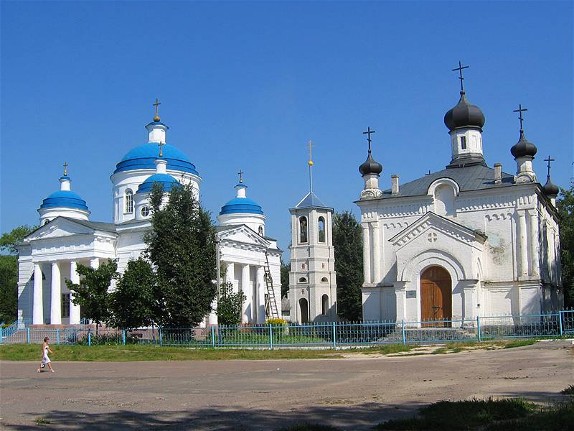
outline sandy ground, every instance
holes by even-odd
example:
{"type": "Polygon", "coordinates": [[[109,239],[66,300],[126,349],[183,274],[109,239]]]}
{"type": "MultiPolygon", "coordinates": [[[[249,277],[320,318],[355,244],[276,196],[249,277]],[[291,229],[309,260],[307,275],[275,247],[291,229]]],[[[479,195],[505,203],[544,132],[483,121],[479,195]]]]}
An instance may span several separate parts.
{"type": "Polygon", "coordinates": [[[53,362],[55,373],[36,373],[37,363],[1,361],[0,428],[8,430],[157,430],[278,430],[297,423],[319,423],[335,426],[342,430],[366,430],[388,419],[413,415],[419,407],[437,401],[510,396],[545,402],[563,397],[558,393],[574,383],[574,347],[571,340],[542,341],[532,346],[501,350],[478,350],[442,355],[387,357],[349,355],[343,359],[313,360],[144,362],[123,363],[53,362]]]}

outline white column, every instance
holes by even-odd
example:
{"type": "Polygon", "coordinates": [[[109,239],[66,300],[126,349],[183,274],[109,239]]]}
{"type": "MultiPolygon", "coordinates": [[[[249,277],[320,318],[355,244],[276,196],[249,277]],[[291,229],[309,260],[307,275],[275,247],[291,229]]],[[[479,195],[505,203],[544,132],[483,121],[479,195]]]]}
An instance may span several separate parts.
{"type": "Polygon", "coordinates": [[[52,274],[51,275],[51,318],[50,323],[57,325],[61,324],[61,277],[59,265],[57,261],[51,263],[52,274]]]}
{"type": "MultiPolygon", "coordinates": [[[[70,309],[69,324],[80,324],[80,306],[73,303],[72,299],[74,294],[70,291],[70,309]]],[[[70,281],[75,284],[79,284],[80,279],[77,271],[77,261],[70,261],[70,281]]]]}
{"type": "Polygon", "coordinates": [[[94,258],[90,259],[90,267],[94,269],[97,269],[99,266],[99,258],[95,257],[97,258],[94,258]]]}
{"type": "Polygon", "coordinates": [[[403,321],[407,319],[406,312],[406,282],[401,281],[397,281],[394,283],[394,287],[396,299],[396,321],[399,322],[403,321]]]}
{"type": "Polygon", "coordinates": [[[519,217],[519,224],[518,228],[519,232],[519,249],[520,263],[519,276],[523,277],[527,276],[528,272],[528,260],[527,237],[527,233],[525,211],[520,211],[518,215],[519,217]]]}
{"type": "Polygon", "coordinates": [[[370,240],[370,236],[369,227],[368,223],[362,223],[363,233],[363,252],[364,274],[364,283],[372,283],[371,274],[371,269],[370,240]]]}
{"type": "Polygon", "coordinates": [[[211,306],[212,308],[208,316],[208,324],[211,325],[217,325],[218,323],[217,310],[217,301],[218,295],[216,295],[216,296],[212,302],[211,306]]]}
{"type": "Polygon", "coordinates": [[[248,264],[243,264],[241,272],[241,289],[244,294],[246,298],[242,306],[242,323],[248,323],[251,319],[251,315],[253,311],[254,302],[253,293],[249,283],[250,279],[250,268],[248,264]],[[248,313],[248,306],[250,310],[248,313]]]}
{"type": "Polygon", "coordinates": [[[372,223],[372,240],[373,260],[373,269],[374,277],[373,282],[378,284],[381,280],[381,264],[380,233],[379,225],[378,220],[372,223]]]}
{"type": "Polygon", "coordinates": [[[43,289],[42,272],[41,267],[39,263],[34,263],[34,279],[33,302],[33,317],[32,324],[36,325],[40,325],[44,323],[43,312],[43,289]]]}
{"type": "Polygon", "coordinates": [[[539,266],[539,246],[538,223],[538,218],[535,209],[528,212],[530,228],[529,240],[530,244],[530,275],[537,275],[540,273],[539,266]]]}
{"type": "Polygon", "coordinates": [[[233,262],[229,262],[227,263],[226,276],[226,282],[231,283],[233,287],[233,292],[237,292],[235,280],[235,266],[233,262]]]}
{"type": "Polygon", "coordinates": [[[265,323],[265,292],[264,273],[264,269],[262,266],[258,266],[257,269],[256,283],[257,295],[257,311],[256,315],[257,323],[265,323]]]}

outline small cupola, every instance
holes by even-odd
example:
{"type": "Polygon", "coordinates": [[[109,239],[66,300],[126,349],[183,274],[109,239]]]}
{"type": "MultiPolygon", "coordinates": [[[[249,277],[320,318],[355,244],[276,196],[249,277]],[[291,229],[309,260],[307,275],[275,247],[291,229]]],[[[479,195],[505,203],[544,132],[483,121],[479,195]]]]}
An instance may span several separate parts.
{"type": "Polygon", "coordinates": [[[528,111],[520,103],[518,108],[512,112],[519,112],[520,129],[518,142],[513,146],[511,148],[511,152],[517,164],[517,172],[515,178],[515,182],[519,183],[528,182],[536,182],[536,176],[533,170],[532,161],[537,152],[537,147],[532,143],[526,139],[523,127],[523,118],[522,113],[528,111]]]}
{"type": "Polygon", "coordinates": [[[67,217],[82,220],[88,220],[90,212],[88,208],[85,200],[80,197],[77,193],[71,191],[71,179],[68,175],[68,164],[64,162],[64,170],[63,175],[59,178],[60,186],[60,190],[56,191],[44,199],[38,211],[40,215],[40,224],[42,225],[59,216],[67,217]]]}
{"type": "Polygon", "coordinates": [[[459,67],[451,70],[459,72],[460,88],[460,98],[457,104],[446,113],[444,117],[444,123],[449,130],[449,134],[451,138],[451,152],[452,156],[451,161],[447,168],[456,168],[480,164],[485,165],[482,143],[482,128],[485,123],[485,117],[479,107],[468,102],[464,88],[464,83],[463,70],[470,66],[464,66],[459,60],[459,67]]]}
{"type": "Polygon", "coordinates": [[[551,180],[550,171],[550,167],[551,162],[556,160],[549,157],[543,161],[547,161],[547,180],[543,188],[545,195],[549,197],[553,205],[555,205],[556,198],[559,192],[559,187],[554,184],[551,180]]]}
{"type": "Polygon", "coordinates": [[[243,181],[243,171],[239,171],[239,182],[235,185],[236,196],[225,204],[221,209],[218,216],[218,220],[221,226],[239,225],[244,224],[262,236],[265,236],[265,217],[261,206],[256,202],[246,196],[247,187],[243,181]]]}
{"type": "Polygon", "coordinates": [[[376,132],[369,127],[362,133],[367,135],[368,149],[368,155],[366,161],[359,166],[359,171],[365,182],[364,188],[361,194],[361,199],[372,199],[381,196],[382,193],[379,187],[379,177],[384,167],[372,157],[371,142],[371,134],[376,132]]]}

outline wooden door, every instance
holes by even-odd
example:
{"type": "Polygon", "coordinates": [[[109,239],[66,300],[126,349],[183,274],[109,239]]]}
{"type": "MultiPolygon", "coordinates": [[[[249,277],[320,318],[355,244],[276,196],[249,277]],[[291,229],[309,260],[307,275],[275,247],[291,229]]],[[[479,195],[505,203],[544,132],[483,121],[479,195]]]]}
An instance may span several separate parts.
{"type": "Polygon", "coordinates": [[[452,319],[452,285],[449,273],[443,267],[433,266],[425,270],[421,275],[420,285],[421,303],[421,321],[434,321],[434,323],[429,322],[422,326],[451,326],[449,321],[452,319]],[[441,321],[446,321],[443,323],[438,323],[441,321]]]}

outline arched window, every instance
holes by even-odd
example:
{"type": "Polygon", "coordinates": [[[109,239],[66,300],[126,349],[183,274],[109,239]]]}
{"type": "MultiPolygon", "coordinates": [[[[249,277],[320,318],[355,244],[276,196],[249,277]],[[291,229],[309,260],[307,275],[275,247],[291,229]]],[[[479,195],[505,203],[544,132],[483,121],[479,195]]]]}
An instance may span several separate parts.
{"type": "Polygon", "coordinates": [[[328,281],[327,277],[322,277],[321,280],[322,283],[328,283],[328,281]]]}
{"type": "Polygon", "coordinates": [[[318,239],[320,243],[324,243],[325,241],[325,220],[323,217],[319,217],[318,222],[318,239]]]}
{"type": "Polygon", "coordinates": [[[308,227],[307,218],[303,216],[299,218],[299,242],[302,243],[307,243],[308,241],[308,231],[307,233],[308,227]]]}
{"type": "Polygon", "coordinates": [[[262,236],[264,235],[264,231],[263,226],[259,226],[258,231],[259,235],[262,236]]]}
{"type": "Polygon", "coordinates": [[[323,296],[322,294],[322,315],[326,315],[328,311],[329,305],[329,300],[328,295],[324,294],[323,296]]]}
{"type": "Polygon", "coordinates": [[[300,277],[298,281],[300,282],[298,283],[307,283],[307,279],[304,277],[300,277]]]}
{"type": "Polygon", "coordinates": [[[130,214],[132,214],[134,210],[133,192],[131,189],[127,189],[125,193],[125,213],[130,214]]]}

